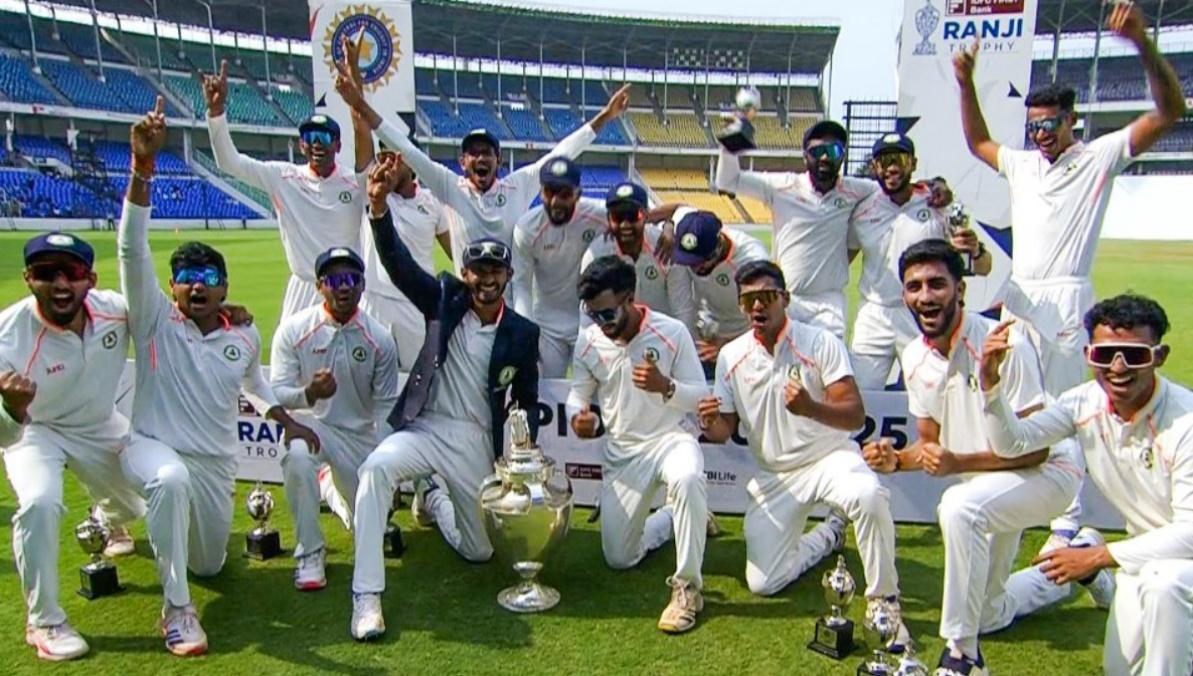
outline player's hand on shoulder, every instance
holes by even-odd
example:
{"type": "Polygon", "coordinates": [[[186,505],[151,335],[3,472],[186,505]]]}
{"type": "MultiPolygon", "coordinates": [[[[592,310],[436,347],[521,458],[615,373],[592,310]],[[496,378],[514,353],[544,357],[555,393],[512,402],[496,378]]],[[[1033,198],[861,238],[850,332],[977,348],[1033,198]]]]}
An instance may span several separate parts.
{"type": "Polygon", "coordinates": [[[886,474],[895,472],[898,464],[896,452],[892,438],[883,437],[875,441],[867,442],[862,449],[863,457],[869,467],[876,472],[886,474]]]}
{"type": "Polygon", "coordinates": [[[589,408],[585,408],[573,416],[571,420],[571,425],[573,430],[579,438],[586,439],[596,438],[599,421],[599,417],[589,408]]]}
{"type": "Polygon", "coordinates": [[[252,313],[243,305],[229,303],[225,302],[222,306],[222,311],[230,324],[234,326],[252,326],[254,319],[252,313]]]}
{"type": "Polygon", "coordinates": [[[9,415],[15,420],[22,423],[27,419],[29,406],[35,397],[37,387],[34,381],[22,374],[15,371],[0,372],[0,398],[9,415]]]}

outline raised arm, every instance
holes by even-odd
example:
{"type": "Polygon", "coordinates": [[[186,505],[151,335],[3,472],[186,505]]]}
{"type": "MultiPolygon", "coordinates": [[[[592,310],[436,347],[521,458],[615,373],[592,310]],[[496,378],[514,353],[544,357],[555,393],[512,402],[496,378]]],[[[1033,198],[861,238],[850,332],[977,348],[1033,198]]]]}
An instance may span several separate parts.
{"type": "Polygon", "coordinates": [[[735,195],[740,193],[761,200],[769,205],[773,204],[775,191],[785,180],[783,174],[769,174],[764,172],[742,171],[739,157],[722,147],[719,156],[715,180],[718,190],[735,195]]]}
{"type": "Polygon", "coordinates": [[[976,39],[969,48],[958,51],[955,55],[953,61],[955,76],[960,87],[960,102],[962,126],[968,148],[973,155],[998,172],[998,157],[1000,145],[992,139],[980,108],[973,75],[980,43],[976,39]]]}
{"type": "Polygon", "coordinates": [[[157,154],[163,146],[166,139],[165,105],[163,97],[158,96],[153,109],[130,129],[132,164],[117,240],[117,251],[120,270],[122,291],[128,301],[130,329],[138,340],[144,340],[152,334],[160,319],[168,314],[171,305],[159,286],[148,241],[148,227],[151,210],[151,182],[155,172],[157,154]]]}
{"type": "Polygon", "coordinates": [[[397,182],[396,158],[388,157],[383,162],[377,163],[370,173],[367,191],[369,202],[369,219],[379,259],[394,285],[426,316],[434,315],[438,306],[440,287],[434,276],[426,272],[415,260],[399,237],[394,227],[387,199],[397,182]]]}
{"type": "Polygon", "coordinates": [[[267,163],[239,153],[233,142],[225,114],[228,95],[227,70],[227,61],[222,60],[219,74],[203,75],[203,89],[207,110],[209,136],[215,161],[219,169],[256,187],[268,192],[272,190],[271,182],[274,172],[267,163]]]}
{"type": "Polygon", "coordinates": [[[1130,126],[1130,153],[1133,158],[1145,152],[1187,112],[1181,81],[1168,61],[1162,57],[1154,43],[1148,38],[1143,17],[1139,7],[1132,3],[1115,3],[1107,20],[1107,28],[1116,34],[1132,43],[1138,51],[1154,102],[1155,108],[1140,115],[1130,126]]]}

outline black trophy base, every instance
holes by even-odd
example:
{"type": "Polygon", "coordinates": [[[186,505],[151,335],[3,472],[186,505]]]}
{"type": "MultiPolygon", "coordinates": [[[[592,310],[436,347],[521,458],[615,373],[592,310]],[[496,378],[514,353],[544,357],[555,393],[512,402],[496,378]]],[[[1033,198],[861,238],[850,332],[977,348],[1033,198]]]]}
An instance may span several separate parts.
{"type": "Polygon", "coordinates": [[[738,118],[724,129],[721,133],[717,134],[717,141],[731,153],[738,153],[744,151],[757,149],[754,128],[751,122],[743,118],[738,118]]]}
{"type": "Polygon", "coordinates": [[[77,590],[79,595],[91,600],[118,593],[124,589],[119,582],[116,566],[109,564],[97,566],[84,566],[80,568],[81,588],[77,590]]]}
{"type": "Polygon", "coordinates": [[[846,619],[843,624],[836,626],[829,626],[822,617],[816,620],[814,640],[807,645],[809,649],[820,654],[839,660],[843,658],[853,651],[854,647],[853,635],[854,625],[852,621],[846,619]]]}
{"type": "Polygon", "coordinates": [[[405,552],[405,547],[401,529],[396,526],[392,526],[386,529],[384,536],[384,554],[386,558],[401,558],[405,552]]]}
{"type": "Polygon", "coordinates": [[[281,545],[279,532],[275,530],[262,532],[254,531],[246,534],[246,545],[245,556],[253,559],[262,561],[276,557],[283,552],[281,545]]]}

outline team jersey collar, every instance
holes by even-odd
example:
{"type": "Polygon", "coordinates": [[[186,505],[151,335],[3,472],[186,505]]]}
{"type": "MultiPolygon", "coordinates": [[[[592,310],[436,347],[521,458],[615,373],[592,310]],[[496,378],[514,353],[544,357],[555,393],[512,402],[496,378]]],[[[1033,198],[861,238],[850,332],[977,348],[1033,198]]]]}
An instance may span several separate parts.
{"type": "Polygon", "coordinates": [[[320,176],[311,166],[309,162],[303,166],[304,167],[309,177],[314,180],[323,181],[331,179],[337,176],[338,172],[338,163],[333,162],[331,169],[326,177],[320,176]]]}
{"type": "Polygon", "coordinates": [[[1049,163],[1041,150],[1037,149],[1040,159],[1045,165],[1048,171],[1062,166],[1066,160],[1080,154],[1086,146],[1084,142],[1080,140],[1075,140],[1072,144],[1063,151],[1053,162],[1049,163]]]}
{"type": "Polygon", "coordinates": [[[334,327],[344,328],[356,324],[360,314],[360,309],[357,307],[350,318],[342,324],[338,321],[332,313],[326,302],[320,305],[323,316],[324,323],[328,324],[334,327]]]}
{"type": "Polygon", "coordinates": [[[793,327],[791,317],[784,312],[784,322],[776,337],[774,348],[774,355],[768,350],[761,337],[756,330],[752,331],[752,335],[755,347],[768,355],[768,357],[777,356],[781,345],[788,342],[794,350],[794,341],[791,336],[793,327]]]}

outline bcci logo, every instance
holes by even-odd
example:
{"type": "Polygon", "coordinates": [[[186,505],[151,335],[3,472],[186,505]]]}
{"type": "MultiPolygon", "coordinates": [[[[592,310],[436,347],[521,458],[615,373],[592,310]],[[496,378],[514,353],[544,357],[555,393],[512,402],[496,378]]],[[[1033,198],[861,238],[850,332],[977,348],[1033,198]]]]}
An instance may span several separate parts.
{"type": "Polygon", "coordinates": [[[115,347],[118,341],[118,338],[115,331],[110,331],[104,335],[101,342],[104,348],[109,350],[115,347]]]}
{"type": "Polygon", "coordinates": [[[228,345],[223,349],[223,354],[229,361],[236,361],[240,359],[241,354],[239,349],[233,345],[228,345]]]}
{"type": "Polygon", "coordinates": [[[381,9],[361,4],[348,7],[335,16],[329,23],[323,39],[323,47],[328,69],[334,73],[335,65],[343,56],[342,37],[354,40],[361,36],[359,59],[360,70],[366,90],[371,92],[386,85],[391,77],[396,74],[402,55],[399,32],[396,25],[381,9]]]}
{"type": "Polygon", "coordinates": [[[361,346],[358,346],[352,349],[351,355],[354,360],[359,363],[363,363],[365,361],[367,354],[365,348],[361,346]]]}

